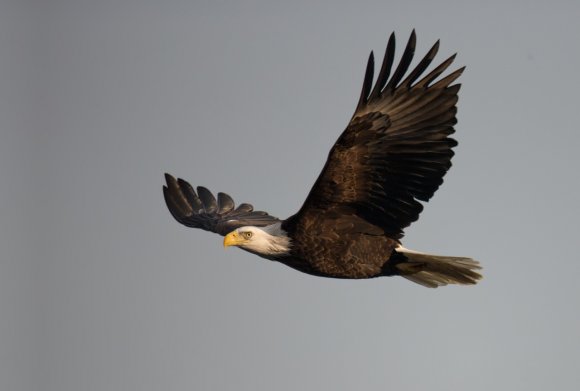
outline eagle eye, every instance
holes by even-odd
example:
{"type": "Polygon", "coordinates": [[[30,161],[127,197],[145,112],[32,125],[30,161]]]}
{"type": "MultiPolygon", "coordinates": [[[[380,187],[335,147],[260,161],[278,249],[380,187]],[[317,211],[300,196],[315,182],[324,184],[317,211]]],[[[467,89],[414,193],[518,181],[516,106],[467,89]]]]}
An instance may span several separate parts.
{"type": "Polygon", "coordinates": [[[246,239],[250,239],[252,237],[253,233],[249,231],[247,231],[243,233],[244,238],[246,239]]]}

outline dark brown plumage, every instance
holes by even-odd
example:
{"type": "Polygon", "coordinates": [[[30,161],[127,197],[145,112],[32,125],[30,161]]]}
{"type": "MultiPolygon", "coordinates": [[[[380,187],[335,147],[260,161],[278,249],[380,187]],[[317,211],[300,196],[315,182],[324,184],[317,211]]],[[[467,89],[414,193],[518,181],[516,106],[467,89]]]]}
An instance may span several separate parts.
{"type": "MultiPolygon", "coordinates": [[[[459,84],[451,84],[462,74],[463,67],[436,81],[455,59],[453,55],[423,77],[438,50],[438,41],[405,78],[414,56],[416,37],[413,31],[399,63],[391,76],[395,50],[395,34],[390,37],[380,71],[373,88],[374,60],[372,52],[369,58],[359,102],[350,122],[329,153],[327,161],[299,212],[281,223],[282,232],[292,240],[289,251],[283,254],[266,254],[250,248],[245,249],[310,274],[338,278],[367,278],[385,275],[402,275],[415,282],[432,287],[449,283],[474,284],[479,278],[477,262],[467,258],[437,256],[412,252],[399,246],[403,230],[417,219],[423,207],[419,201],[428,201],[443,181],[443,177],[450,167],[456,141],[449,137],[454,131],[459,84]]],[[[164,188],[166,202],[174,217],[183,224],[208,230],[224,235],[241,227],[268,227],[281,221],[263,212],[253,212],[250,205],[244,203],[236,210],[230,196],[218,193],[218,202],[205,188],[199,187],[197,195],[187,182],[166,175],[168,186],[164,188]]]]}

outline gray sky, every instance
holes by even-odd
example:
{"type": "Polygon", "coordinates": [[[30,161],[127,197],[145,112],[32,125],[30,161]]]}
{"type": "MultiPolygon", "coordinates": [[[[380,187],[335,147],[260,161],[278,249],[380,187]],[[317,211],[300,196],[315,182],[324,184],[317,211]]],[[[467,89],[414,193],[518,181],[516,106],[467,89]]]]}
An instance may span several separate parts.
{"type": "Polygon", "coordinates": [[[0,249],[0,389],[5,390],[323,390],[573,390],[580,384],[580,264],[577,253],[580,143],[578,124],[580,6],[578,2],[419,2],[407,1],[319,2],[135,1],[3,1],[0,5],[0,249]],[[414,27],[418,33],[418,56],[441,38],[439,61],[458,51],[457,66],[466,65],[459,104],[456,157],[444,184],[405,237],[404,246],[422,251],[476,257],[484,266],[485,279],[477,286],[426,289],[398,277],[350,282],[312,277],[235,249],[223,251],[220,236],[180,226],[168,213],[161,194],[164,171],[234,197],[284,219],[298,209],[322,167],[328,151],[351,116],[357,101],[369,50],[382,56],[389,33],[396,31],[400,49],[414,27]]]}

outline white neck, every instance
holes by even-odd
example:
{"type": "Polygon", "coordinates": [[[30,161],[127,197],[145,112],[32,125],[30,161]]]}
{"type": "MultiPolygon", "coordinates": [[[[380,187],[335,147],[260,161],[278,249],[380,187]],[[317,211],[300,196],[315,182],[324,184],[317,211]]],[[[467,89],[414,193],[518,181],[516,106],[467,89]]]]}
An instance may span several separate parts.
{"type": "Polygon", "coordinates": [[[240,231],[252,231],[254,234],[250,240],[240,246],[242,248],[268,258],[286,255],[290,252],[291,240],[287,235],[286,231],[281,228],[281,222],[263,227],[242,227],[237,230],[240,231]]]}

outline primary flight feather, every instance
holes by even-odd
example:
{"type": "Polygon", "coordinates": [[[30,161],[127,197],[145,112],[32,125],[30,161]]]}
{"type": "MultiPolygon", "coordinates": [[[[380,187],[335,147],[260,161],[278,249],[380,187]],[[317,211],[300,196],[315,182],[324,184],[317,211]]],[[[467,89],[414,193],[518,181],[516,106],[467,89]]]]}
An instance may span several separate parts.
{"type": "Polygon", "coordinates": [[[392,75],[395,55],[395,35],[390,36],[381,68],[373,87],[374,55],[370,53],[359,101],[352,119],[330,151],[325,165],[300,210],[286,220],[281,220],[261,211],[254,211],[252,205],[242,204],[236,207],[230,195],[218,192],[217,199],[205,187],[197,187],[197,193],[188,182],[166,174],[167,185],[163,187],[165,200],[171,213],[177,221],[187,226],[207,230],[224,236],[224,246],[236,246],[260,256],[315,276],[356,279],[399,275],[424,286],[435,287],[450,284],[475,284],[481,277],[479,263],[470,258],[433,255],[407,250],[400,244],[404,229],[417,219],[424,206],[418,201],[428,201],[443,182],[443,177],[450,167],[456,141],[450,137],[456,123],[456,106],[460,84],[451,84],[462,74],[463,67],[441,77],[454,60],[452,56],[424,75],[438,51],[438,41],[409,73],[415,51],[416,37],[414,30],[392,75]]]}

